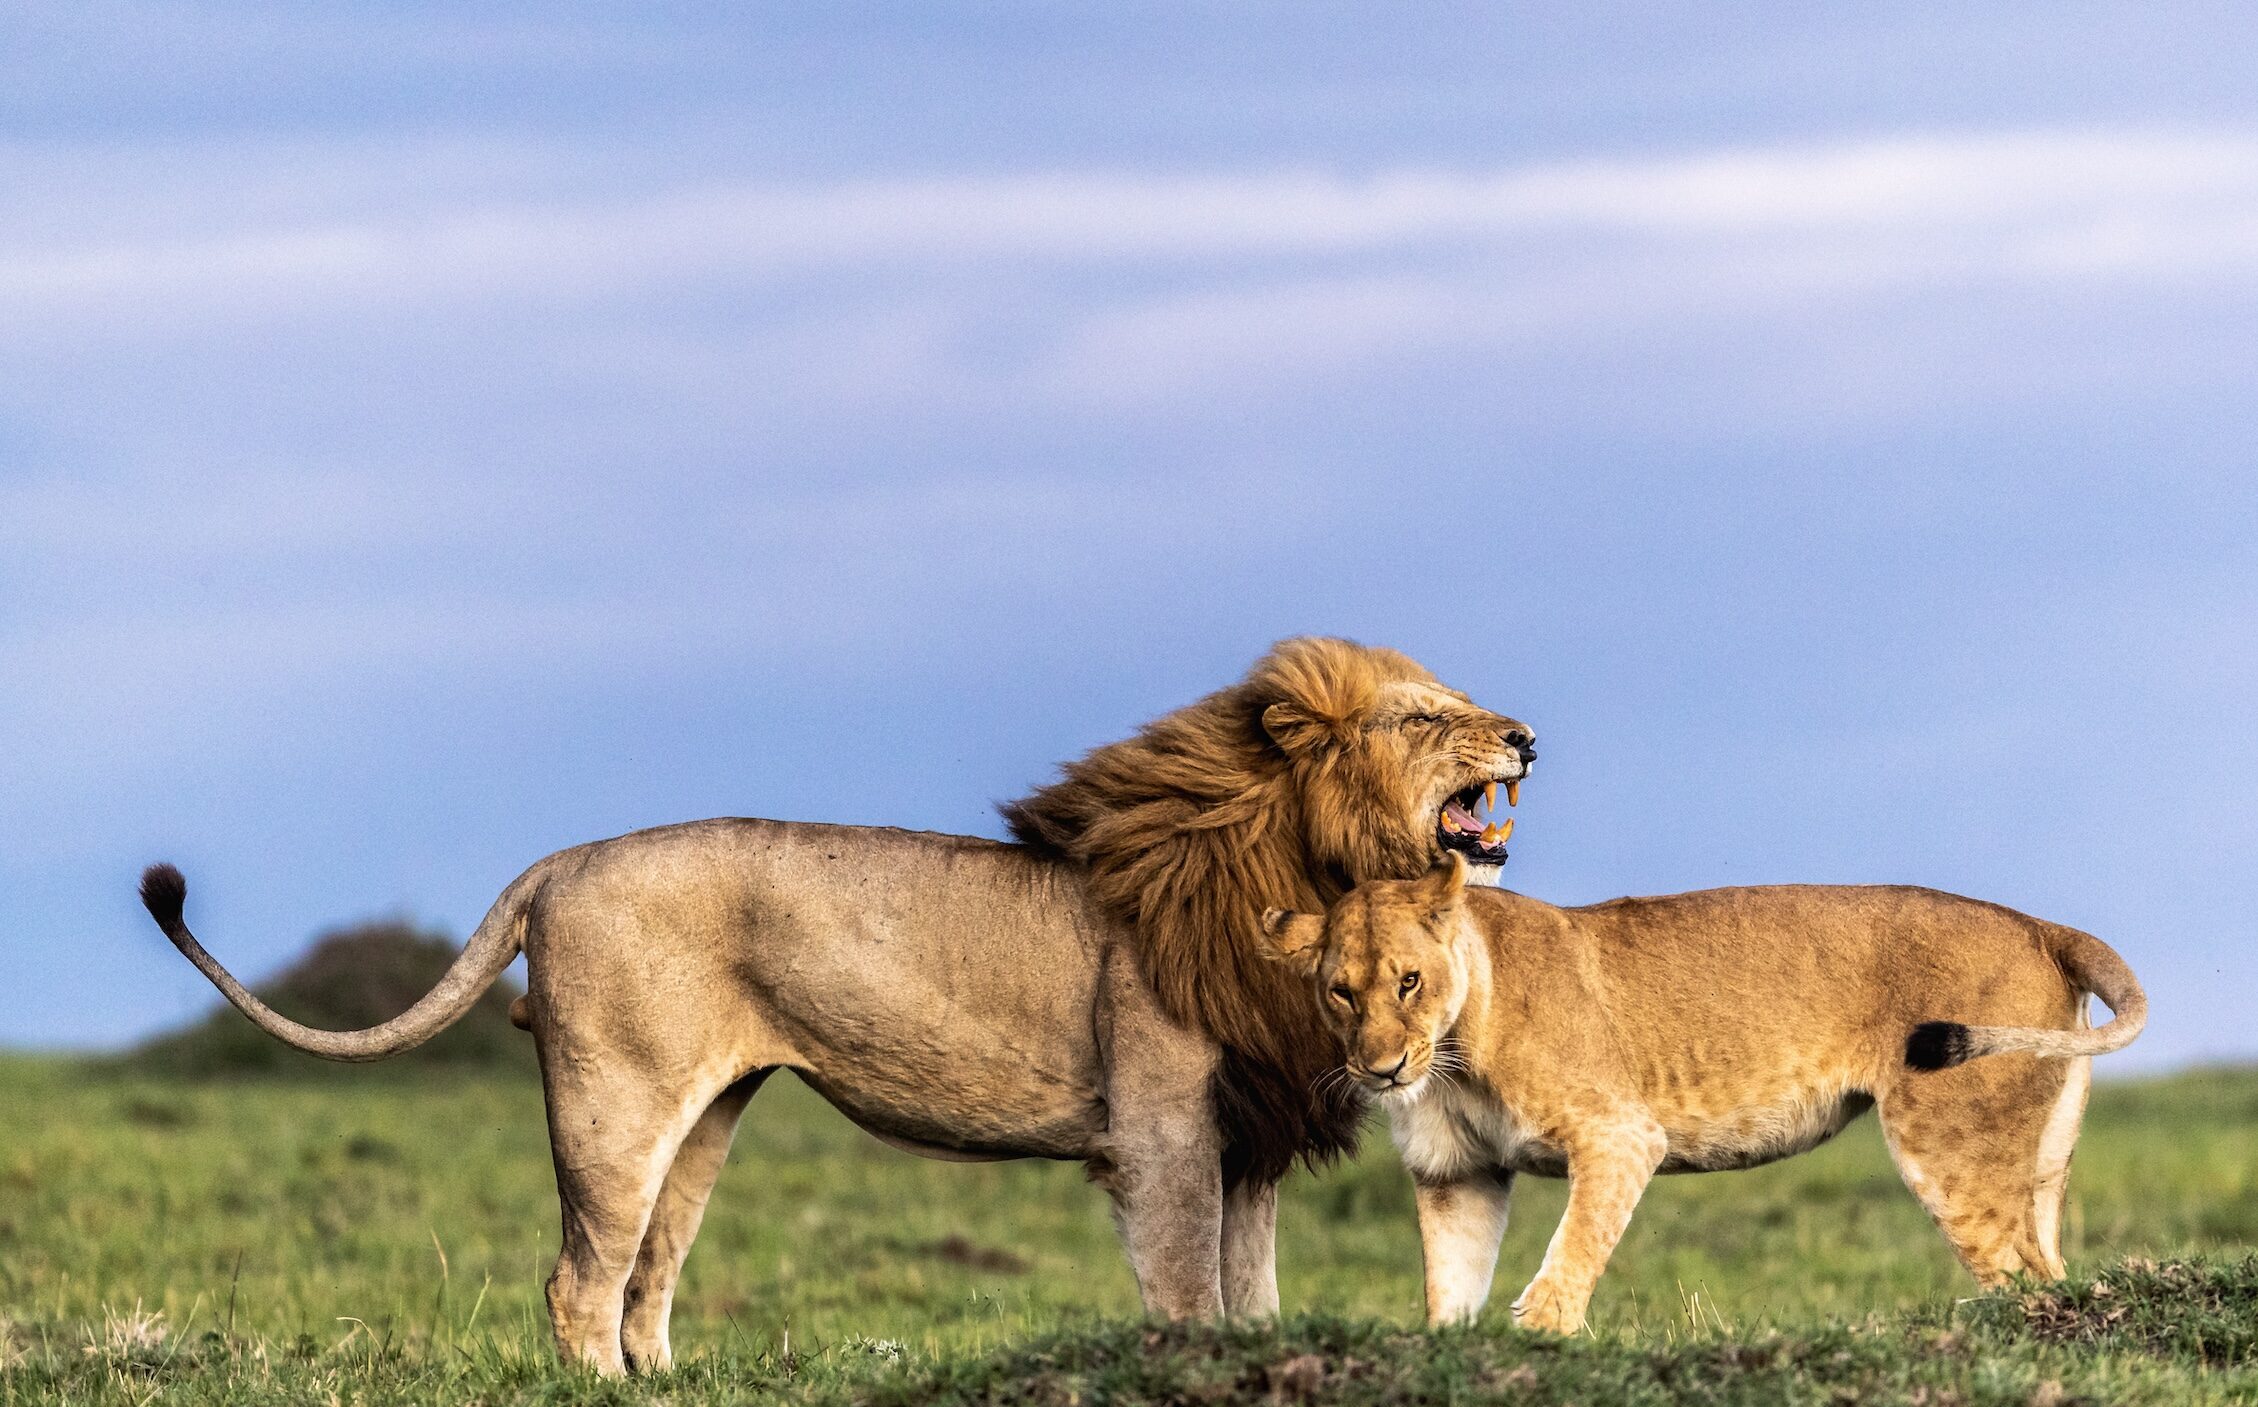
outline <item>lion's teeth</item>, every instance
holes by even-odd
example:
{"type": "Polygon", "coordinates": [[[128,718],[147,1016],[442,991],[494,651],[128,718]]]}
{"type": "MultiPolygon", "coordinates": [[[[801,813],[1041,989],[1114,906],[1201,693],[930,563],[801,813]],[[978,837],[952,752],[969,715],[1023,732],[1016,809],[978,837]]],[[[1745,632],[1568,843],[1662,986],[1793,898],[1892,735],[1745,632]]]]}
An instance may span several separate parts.
{"type": "Polygon", "coordinates": [[[1485,805],[1487,809],[1494,810],[1498,788],[1497,782],[1493,780],[1485,784],[1484,791],[1485,805]]]}
{"type": "Polygon", "coordinates": [[[1446,810],[1441,817],[1441,823],[1444,828],[1455,833],[1461,829],[1453,816],[1446,810]]]}
{"type": "Polygon", "coordinates": [[[1502,843],[1509,839],[1513,833],[1515,824],[1514,818],[1508,818],[1497,827],[1496,843],[1502,843]]]}
{"type": "Polygon", "coordinates": [[[1486,846],[1496,844],[1502,833],[1497,825],[1493,824],[1485,827],[1480,836],[1481,842],[1486,846]]]}
{"type": "Polygon", "coordinates": [[[1505,790],[1509,807],[1518,805],[1518,793],[1521,785],[1518,778],[1505,783],[1505,790]]]}

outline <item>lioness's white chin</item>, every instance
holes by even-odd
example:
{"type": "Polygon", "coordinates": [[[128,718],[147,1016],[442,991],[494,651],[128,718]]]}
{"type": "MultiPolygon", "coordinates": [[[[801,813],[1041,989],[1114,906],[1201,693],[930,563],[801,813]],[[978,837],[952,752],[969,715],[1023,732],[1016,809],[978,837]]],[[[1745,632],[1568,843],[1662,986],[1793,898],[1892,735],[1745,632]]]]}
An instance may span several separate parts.
{"type": "Polygon", "coordinates": [[[1414,1103],[1423,1096],[1430,1084],[1430,1073],[1424,1073],[1411,1082],[1391,1088],[1381,1093],[1378,1098],[1382,1104],[1401,1107],[1414,1103]]]}

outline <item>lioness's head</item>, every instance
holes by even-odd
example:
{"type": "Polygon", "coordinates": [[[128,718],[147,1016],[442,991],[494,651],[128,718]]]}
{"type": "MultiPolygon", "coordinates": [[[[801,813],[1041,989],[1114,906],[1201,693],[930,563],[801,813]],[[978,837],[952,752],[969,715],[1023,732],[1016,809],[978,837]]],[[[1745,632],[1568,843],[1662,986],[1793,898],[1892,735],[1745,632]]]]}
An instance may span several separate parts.
{"type": "Polygon", "coordinates": [[[1300,981],[1262,955],[1261,915],[1273,904],[1314,910],[1362,882],[1416,879],[1444,856],[1461,855],[1488,882],[1505,859],[1508,828],[1492,809],[1498,794],[1511,804],[1535,754],[1527,725],[1479,707],[1405,655],[1340,639],[1304,637],[1280,642],[1239,682],[1168,714],[1066,766],[1060,779],[1003,808],[1014,837],[1037,853],[1083,865],[1091,898],[1135,933],[1139,964],[1164,1012],[1213,1038],[1229,1053],[1212,1091],[1226,1128],[1225,1179],[1276,1180],[1298,1156],[1324,1156],[1353,1147],[1363,1105],[1318,1082],[1339,1062],[1332,1035],[1313,1017],[1300,981]]]}
{"type": "Polygon", "coordinates": [[[1358,880],[1414,877],[1447,854],[1461,855],[1491,881],[1506,858],[1512,823],[1496,815],[1500,789],[1511,806],[1535,757],[1532,730],[1518,720],[1484,709],[1398,652],[1321,637],[1284,641],[1250,674],[1247,687],[1280,695],[1260,712],[1260,727],[1288,762],[1311,852],[1358,880]]]}
{"type": "Polygon", "coordinates": [[[1388,1100],[1416,1100],[1435,1071],[1452,1072],[1459,1063],[1448,1039],[1468,999],[1477,938],[1465,920],[1463,900],[1468,869],[1455,852],[1420,880],[1367,883],[1342,898],[1323,916],[1272,909],[1263,916],[1263,929],[1270,954],[1311,980],[1326,1021],[1342,1046],[1347,1074],[1363,1088],[1388,1100]]]}

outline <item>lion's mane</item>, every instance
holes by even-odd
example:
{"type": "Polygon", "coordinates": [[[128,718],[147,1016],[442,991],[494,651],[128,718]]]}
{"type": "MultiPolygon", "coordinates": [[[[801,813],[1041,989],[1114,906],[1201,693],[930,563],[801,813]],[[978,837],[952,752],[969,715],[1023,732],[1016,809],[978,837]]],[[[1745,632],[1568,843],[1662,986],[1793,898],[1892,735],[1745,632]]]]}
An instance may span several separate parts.
{"type": "Polygon", "coordinates": [[[1086,865],[1094,898],[1136,934],[1143,973],[1171,1018],[1215,1038],[1225,1053],[1211,1093],[1227,1137],[1226,1180],[1276,1181],[1298,1156],[1315,1163],[1353,1149],[1364,1110],[1357,1097],[1319,1085],[1341,1058],[1298,976],[1262,955],[1261,915],[1270,907],[1318,911],[1360,881],[1417,875],[1429,861],[1428,842],[1372,803],[1394,779],[1346,775],[1331,749],[1308,749],[1299,762],[1279,740],[1308,729],[1347,739],[1390,681],[1435,682],[1429,672],[1402,653],[1312,636],[1278,643],[1241,681],[1148,724],[1130,738],[1099,748],[1063,768],[1059,780],[1001,809],[1015,837],[1030,848],[1086,865]]]}

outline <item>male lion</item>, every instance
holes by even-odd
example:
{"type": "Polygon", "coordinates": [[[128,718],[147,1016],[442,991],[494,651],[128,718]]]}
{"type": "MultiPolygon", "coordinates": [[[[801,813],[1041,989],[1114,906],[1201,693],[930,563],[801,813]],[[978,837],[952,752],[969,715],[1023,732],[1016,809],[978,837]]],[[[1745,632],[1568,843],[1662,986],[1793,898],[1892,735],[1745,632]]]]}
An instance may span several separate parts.
{"type": "Polygon", "coordinates": [[[1986,903],[1914,887],[1789,886],[1723,889],[1562,909],[1506,891],[1468,891],[1455,855],[1421,880],[1368,884],[1334,903],[1325,917],[1274,910],[1263,921],[1273,954],[1314,984],[1356,1084],[1381,1097],[1416,1189],[1430,1321],[1471,1319],[1488,1297],[1515,1172],[1570,1178],[1569,1201],[1539,1272],[1512,1308],[1523,1326],[1572,1334],[1646,1184],[1654,1174],[1752,1167],[1816,1147],[1874,1104],[1900,1173],[1980,1283],[1993,1286],[2019,1270],[2061,1277],[2057,1238],[2067,1173],[2090,1079],[2090,1057],[2125,1047],[2144,1026],[2147,1000],[2126,963],[2097,938],[1986,903]],[[2117,1014],[2100,1030],[2082,1030],[2089,992],[2117,1014]]]}
{"type": "Polygon", "coordinates": [[[1503,829],[1481,821],[1484,790],[1517,787],[1533,755],[1526,726],[1478,708],[1403,655],[1327,638],[1279,644],[1245,679],[1073,764],[1059,782],[1006,810],[1023,845],[884,829],[725,818],[643,831],[543,858],[504,891],[441,983],[396,1020],[356,1033],[313,1031],[266,1009],[203,950],[181,920],[185,883],[169,865],[144,875],[144,902],[175,945],[259,1026],[301,1050],[336,1060],[377,1060],[425,1041],[460,1016],[522,950],[529,966],[523,1017],[539,1049],[562,1212],[563,1245],[547,1294],[561,1352],[610,1372],[666,1366],[671,1293],[742,1110],[765,1077],[790,1068],[856,1123],[890,1144],[940,1159],[1083,1159],[1107,1191],[1147,1310],[1176,1317],[1275,1311],[1274,1185],[1294,1157],[1347,1147],[1362,1109],[1354,1096],[1320,1098],[1313,1085],[1337,1061],[1297,982],[1259,956],[1265,907],[1324,904],[1360,880],[1420,874],[1445,847],[1493,865],[1504,859],[1503,829]]]}

